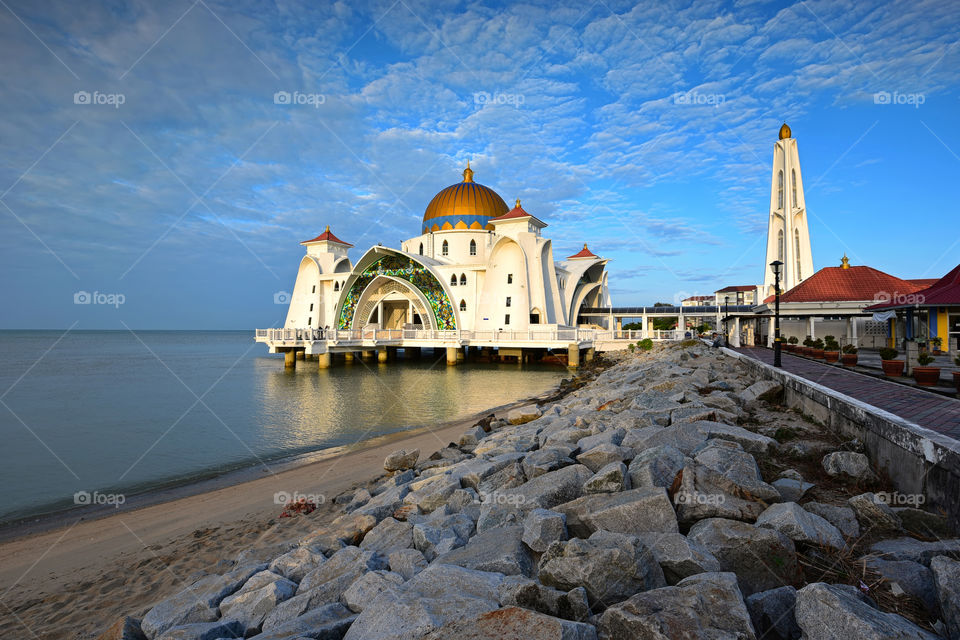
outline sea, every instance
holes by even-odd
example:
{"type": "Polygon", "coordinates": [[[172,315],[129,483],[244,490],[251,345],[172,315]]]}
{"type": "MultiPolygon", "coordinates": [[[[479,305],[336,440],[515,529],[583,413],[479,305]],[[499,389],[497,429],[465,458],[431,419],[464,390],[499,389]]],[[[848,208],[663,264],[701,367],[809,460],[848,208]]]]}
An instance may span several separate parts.
{"type": "Polygon", "coordinates": [[[564,368],[546,365],[469,363],[448,367],[442,350],[431,356],[382,364],[357,361],[320,370],[313,361],[298,361],[295,371],[283,368],[283,355],[268,355],[266,345],[254,343],[253,331],[0,331],[0,524],[90,504],[108,504],[153,490],[191,483],[244,468],[265,467],[305,454],[354,445],[372,438],[468,417],[484,410],[543,393],[569,374],[564,368]]]}

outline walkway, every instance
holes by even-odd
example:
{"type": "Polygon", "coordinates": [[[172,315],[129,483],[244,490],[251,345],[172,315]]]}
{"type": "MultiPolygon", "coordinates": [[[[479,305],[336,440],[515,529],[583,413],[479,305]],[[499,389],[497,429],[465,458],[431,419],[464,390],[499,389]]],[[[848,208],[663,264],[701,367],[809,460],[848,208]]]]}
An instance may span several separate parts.
{"type": "MultiPolygon", "coordinates": [[[[906,386],[783,353],[782,358],[783,369],[787,371],[884,410],[924,427],[956,439],[960,439],[960,401],[906,386]]],[[[768,364],[773,363],[773,353],[771,349],[756,347],[740,347],[737,351],[768,364]]]]}

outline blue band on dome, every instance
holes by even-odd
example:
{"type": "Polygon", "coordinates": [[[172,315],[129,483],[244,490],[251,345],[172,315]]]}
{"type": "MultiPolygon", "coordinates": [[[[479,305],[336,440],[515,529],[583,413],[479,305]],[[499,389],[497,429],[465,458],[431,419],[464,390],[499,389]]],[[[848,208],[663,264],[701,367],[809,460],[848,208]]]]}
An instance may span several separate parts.
{"type": "Polygon", "coordinates": [[[482,230],[493,217],[489,216],[465,215],[445,215],[439,216],[423,221],[423,229],[424,233],[431,231],[435,225],[442,229],[445,223],[449,223],[454,229],[460,221],[465,223],[468,229],[475,222],[479,223],[480,229],[473,230],[482,230]]]}

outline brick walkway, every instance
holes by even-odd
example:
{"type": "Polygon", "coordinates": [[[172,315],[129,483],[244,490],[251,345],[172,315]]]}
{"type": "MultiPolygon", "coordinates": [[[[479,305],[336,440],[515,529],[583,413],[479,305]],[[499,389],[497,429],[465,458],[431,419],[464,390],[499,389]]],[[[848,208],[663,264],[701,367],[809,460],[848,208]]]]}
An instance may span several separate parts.
{"type": "MultiPolygon", "coordinates": [[[[822,385],[925,427],[956,439],[960,439],[960,400],[950,398],[831,366],[783,353],[782,362],[784,370],[822,385]]],[[[740,347],[737,351],[768,364],[773,363],[773,350],[764,348],[752,347],[740,347]]]]}

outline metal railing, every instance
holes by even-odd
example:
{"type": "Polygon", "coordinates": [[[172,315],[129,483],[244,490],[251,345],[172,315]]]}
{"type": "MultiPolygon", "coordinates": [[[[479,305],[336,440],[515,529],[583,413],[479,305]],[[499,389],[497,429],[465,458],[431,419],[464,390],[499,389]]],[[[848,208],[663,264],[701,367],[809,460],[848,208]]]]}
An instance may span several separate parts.
{"type": "Polygon", "coordinates": [[[358,343],[368,341],[383,343],[408,340],[456,343],[555,343],[559,342],[576,343],[604,341],[635,341],[649,338],[655,341],[679,340],[696,337],[696,333],[688,330],[604,330],[563,327],[561,328],[517,330],[440,330],[418,329],[373,329],[344,330],[305,328],[257,329],[255,333],[257,341],[272,342],[290,342],[327,341],[331,343],[358,343]]]}

